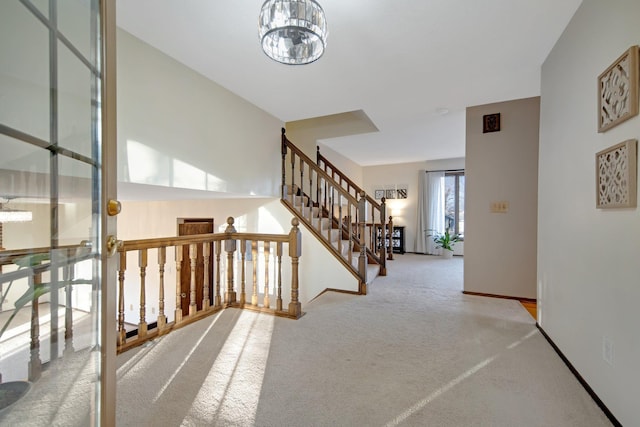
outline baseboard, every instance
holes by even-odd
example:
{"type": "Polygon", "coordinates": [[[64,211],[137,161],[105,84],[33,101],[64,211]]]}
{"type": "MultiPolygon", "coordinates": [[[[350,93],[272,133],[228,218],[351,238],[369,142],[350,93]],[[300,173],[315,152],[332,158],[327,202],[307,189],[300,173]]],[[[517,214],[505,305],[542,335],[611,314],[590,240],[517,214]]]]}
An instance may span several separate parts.
{"type": "Polygon", "coordinates": [[[342,293],[346,294],[357,295],[362,295],[360,292],[340,289],[330,288],[326,288],[321,292],[317,295],[307,302],[307,304],[310,303],[318,298],[322,295],[328,292],[342,293]]]}
{"type": "Polygon", "coordinates": [[[593,390],[562,352],[539,324],[535,323],[538,329],[569,369],[591,397],[604,413],[614,426],[618,427],[622,427],[622,425],[615,417],[593,390]]]}
{"type": "Polygon", "coordinates": [[[494,298],[509,299],[516,300],[522,302],[536,303],[537,301],[536,299],[526,298],[511,296],[499,295],[495,294],[483,293],[467,291],[462,291],[463,294],[477,296],[489,297],[494,298]]]}

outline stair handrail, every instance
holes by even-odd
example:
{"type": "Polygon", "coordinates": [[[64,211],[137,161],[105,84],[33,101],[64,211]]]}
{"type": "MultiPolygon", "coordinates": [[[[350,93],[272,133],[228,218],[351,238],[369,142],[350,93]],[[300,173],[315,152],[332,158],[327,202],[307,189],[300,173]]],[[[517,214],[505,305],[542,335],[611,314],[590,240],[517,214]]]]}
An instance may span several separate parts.
{"type": "MultiPolygon", "coordinates": [[[[372,199],[362,190],[357,196],[352,194],[337,181],[290,141],[286,136],[286,130],[282,127],[282,199],[286,202],[288,189],[296,187],[296,155],[299,159],[300,191],[311,200],[320,206],[319,186],[318,182],[321,178],[331,189],[337,191],[339,196],[344,198],[348,206],[357,208],[354,215],[347,218],[351,224],[344,224],[341,215],[332,215],[333,220],[339,223],[339,228],[346,228],[345,233],[348,237],[349,242],[354,241],[354,249],[359,251],[364,246],[367,259],[372,260],[380,266],[380,275],[386,275],[386,250],[385,245],[377,245],[377,226],[382,227],[384,237],[386,230],[386,218],[384,214],[384,204],[380,205],[372,199]],[[364,200],[373,207],[371,214],[372,221],[368,221],[360,212],[367,212],[358,208],[361,200],[364,200]],[[313,173],[316,177],[316,194],[306,194],[303,188],[306,184],[304,174],[305,165],[309,171],[309,193],[313,193],[313,173]],[[287,185],[286,156],[291,149],[291,186],[287,185]],[[361,230],[359,223],[366,224],[368,234],[361,230]],[[375,211],[378,215],[379,221],[374,223],[375,211]],[[365,233],[371,246],[367,248],[367,241],[365,233]]],[[[341,253],[342,247],[339,243],[339,248],[332,247],[327,238],[314,228],[311,219],[312,206],[309,206],[309,218],[306,218],[304,205],[301,212],[297,212],[313,233],[320,237],[329,250],[335,251],[336,255],[350,271],[355,272],[361,280],[361,293],[366,293],[366,269],[360,261],[357,268],[351,265],[351,253],[348,251],[348,260],[344,259],[341,253]]],[[[325,191],[322,207],[326,209],[332,209],[334,201],[331,201],[331,208],[327,208],[328,203],[325,191]]],[[[295,206],[288,206],[292,211],[296,212],[295,206]]]]}
{"type": "MultiPolygon", "coordinates": [[[[329,160],[321,154],[319,146],[316,146],[316,164],[320,167],[328,174],[327,168],[331,169],[331,175],[333,178],[336,174],[340,179],[340,185],[343,181],[347,183],[347,191],[350,193],[353,188],[356,194],[364,194],[367,203],[371,205],[373,211],[377,212],[380,218],[386,218],[385,197],[382,198],[382,203],[379,203],[367,193],[329,160]]],[[[385,245],[382,244],[381,251],[387,250],[387,260],[393,260],[393,248],[391,244],[391,239],[389,239],[389,248],[387,249],[385,245]]],[[[392,216],[389,216],[389,222],[385,230],[381,230],[382,236],[387,235],[391,236],[393,231],[391,227],[392,216]]],[[[383,243],[386,239],[381,237],[383,243]]],[[[372,218],[376,215],[372,213],[372,218]]],[[[375,229],[371,232],[376,233],[375,229]]],[[[386,271],[386,262],[384,267],[386,271]]],[[[380,224],[378,225],[382,226],[385,224],[380,224]]],[[[380,256],[384,257],[384,253],[380,256]]]]}
{"type": "MultiPolygon", "coordinates": [[[[340,178],[340,181],[344,181],[348,184],[347,191],[350,191],[351,187],[357,194],[361,194],[364,190],[354,182],[345,174],[331,162],[319,152],[321,147],[317,146],[316,157],[316,162],[326,173],[328,166],[331,170],[331,175],[337,174],[340,178]],[[324,166],[324,169],[321,164],[321,162],[324,166]]],[[[380,204],[373,198],[365,192],[366,196],[366,200],[372,205],[374,209],[380,210],[380,204]]]]}

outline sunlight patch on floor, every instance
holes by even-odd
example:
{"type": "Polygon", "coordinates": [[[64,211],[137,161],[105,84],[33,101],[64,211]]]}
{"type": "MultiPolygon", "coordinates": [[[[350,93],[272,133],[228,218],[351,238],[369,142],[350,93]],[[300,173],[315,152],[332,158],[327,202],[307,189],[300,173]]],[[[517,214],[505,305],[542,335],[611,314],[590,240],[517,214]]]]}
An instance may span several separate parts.
{"type": "Polygon", "coordinates": [[[220,425],[230,424],[237,425],[254,425],[273,331],[274,317],[251,312],[243,311],[208,374],[181,425],[183,426],[220,425]]]}
{"type": "Polygon", "coordinates": [[[216,323],[220,317],[221,313],[220,311],[205,331],[194,345],[178,367],[171,376],[160,389],[154,398],[152,402],[155,404],[172,382],[192,356],[199,347],[202,342],[216,323]]]}
{"type": "MultiPolygon", "coordinates": [[[[412,406],[397,417],[386,424],[385,427],[393,427],[399,425],[408,418],[428,405],[432,401],[453,388],[457,385],[494,361],[500,355],[499,353],[484,360],[451,381],[442,387],[436,390],[432,393],[412,406]]],[[[535,329],[520,339],[508,345],[506,350],[510,350],[516,347],[537,333],[537,329],[535,329]]]]}

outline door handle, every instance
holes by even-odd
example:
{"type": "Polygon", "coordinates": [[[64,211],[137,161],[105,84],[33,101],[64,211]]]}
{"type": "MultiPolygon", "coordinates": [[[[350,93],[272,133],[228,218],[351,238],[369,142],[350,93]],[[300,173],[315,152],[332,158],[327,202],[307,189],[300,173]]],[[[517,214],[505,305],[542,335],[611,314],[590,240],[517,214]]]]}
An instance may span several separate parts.
{"type": "Polygon", "coordinates": [[[118,201],[112,199],[108,201],[107,208],[107,212],[109,216],[114,216],[118,215],[121,211],[121,203],[118,201]]]}
{"type": "Polygon", "coordinates": [[[112,257],[118,250],[118,249],[122,247],[122,243],[124,243],[120,240],[117,240],[115,236],[111,235],[110,234],[107,238],[106,246],[107,252],[108,257],[112,257]]]}
{"type": "Polygon", "coordinates": [[[181,295],[181,298],[186,298],[187,294],[186,296],[186,293],[183,292],[181,295]]]}

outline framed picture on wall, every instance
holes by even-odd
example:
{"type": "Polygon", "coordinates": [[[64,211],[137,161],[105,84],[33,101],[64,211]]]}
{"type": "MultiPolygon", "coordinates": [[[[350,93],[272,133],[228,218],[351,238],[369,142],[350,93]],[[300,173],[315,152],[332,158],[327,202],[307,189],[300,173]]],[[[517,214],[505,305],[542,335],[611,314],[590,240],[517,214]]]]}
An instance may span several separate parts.
{"type": "Polygon", "coordinates": [[[597,208],[605,209],[614,208],[625,208],[636,207],[637,203],[637,140],[628,140],[596,153],[596,204],[597,208]]]}
{"type": "Polygon", "coordinates": [[[483,115],[483,133],[496,132],[500,131],[500,113],[493,114],[483,115]]]}
{"type": "Polygon", "coordinates": [[[604,132],[634,116],[638,115],[639,90],[638,73],[639,53],[638,46],[633,46],[624,53],[598,77],[598,132],[604,132]]]}
{"type": "Polygon", "coordinates": [[[375,191],[374,189],[374,199],[379,200],[383,198],[385,194],[385,190],[380,189],[376,189],[375,191]]]}

